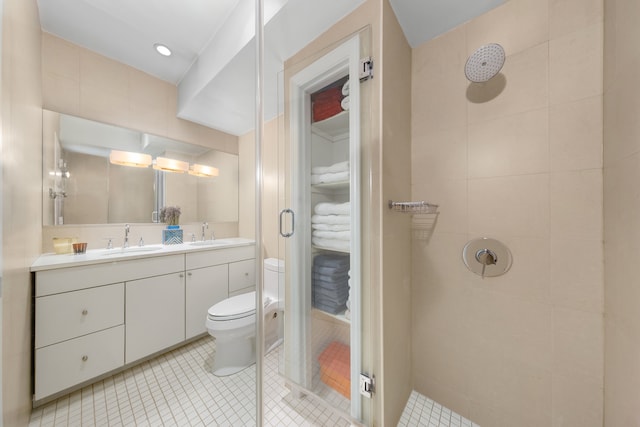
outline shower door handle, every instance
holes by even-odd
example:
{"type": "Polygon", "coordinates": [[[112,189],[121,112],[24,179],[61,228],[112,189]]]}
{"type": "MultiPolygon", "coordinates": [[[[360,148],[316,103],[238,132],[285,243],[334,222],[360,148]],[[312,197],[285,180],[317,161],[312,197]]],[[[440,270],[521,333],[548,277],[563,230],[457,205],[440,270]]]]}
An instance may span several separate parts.
{"type": "Polygon", "coordinates": [[[282,210],[281,209],[279,216],[279,232],[281,236],[287,238],[291,237],[294,233],[295,229],[295,215],[292,209],[287,208],[282,210]],[[291,216],[291,231],[286,233],[283,230],[283,219],[285,214],[290,214],[291,216]]]}

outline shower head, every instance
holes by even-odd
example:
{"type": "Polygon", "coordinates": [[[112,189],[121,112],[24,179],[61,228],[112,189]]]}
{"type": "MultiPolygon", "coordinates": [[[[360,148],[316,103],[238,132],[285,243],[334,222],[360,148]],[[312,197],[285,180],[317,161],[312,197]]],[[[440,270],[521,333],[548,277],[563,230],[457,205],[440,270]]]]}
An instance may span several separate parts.
{"type": "Polygon", "coordinates": [[[505,52],[502,46],[496,43],[492,43],[479,47],[467,60],[465,67],[465,74],[468,80],[475,83],[486,82],[497,74],[501,70],[505,60],[505,52]]]}

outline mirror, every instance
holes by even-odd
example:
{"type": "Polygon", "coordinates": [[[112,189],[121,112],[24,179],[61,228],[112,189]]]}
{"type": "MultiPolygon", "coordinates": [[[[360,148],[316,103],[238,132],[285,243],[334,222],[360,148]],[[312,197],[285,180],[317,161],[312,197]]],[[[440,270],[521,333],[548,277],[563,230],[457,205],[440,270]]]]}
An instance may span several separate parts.
{"type": "Polygon", "coordinates": [[[158,222],[158,211],[164,206],[179,206],[181,210],[180,223],[203,222],[238,222],[238,155],[223,152],[206,147],[168,139],[47,110],[43,110],[43,225],[131,223],[147,223],[158,222]],[[165,157],[193,164],[212,166],[219,170],[218,176],[202,177],[184,173],[167,172],[148,167],[141,168],[110,163],[109,157],[112,150],[149,154],[152,158],[165,157]]]}

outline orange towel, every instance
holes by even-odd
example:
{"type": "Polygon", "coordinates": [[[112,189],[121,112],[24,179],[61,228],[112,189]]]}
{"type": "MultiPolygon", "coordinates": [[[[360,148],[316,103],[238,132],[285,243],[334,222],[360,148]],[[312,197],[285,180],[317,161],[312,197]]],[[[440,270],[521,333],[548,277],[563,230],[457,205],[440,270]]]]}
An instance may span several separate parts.
{"type": "Polygon", "coordinates": [[[342,394],[346,397],[350,399],[350,346],[334,341],[327,346],[320,355],[319,360],[321,371],[321,380],[326,384],[342,394]]]}

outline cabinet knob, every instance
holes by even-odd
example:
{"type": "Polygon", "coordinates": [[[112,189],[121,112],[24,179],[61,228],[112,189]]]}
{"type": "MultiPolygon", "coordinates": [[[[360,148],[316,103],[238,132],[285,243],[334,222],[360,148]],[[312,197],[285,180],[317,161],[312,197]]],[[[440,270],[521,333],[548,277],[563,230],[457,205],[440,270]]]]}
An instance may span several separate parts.
{"type": "Polygon", "coordinates": [[[85,362],[88,360],[88,356],[87,355],[83,355],[85,356],[82,356],[82,361],[85,362]]]}
{"type": "Polygon", "coordinates": [[[82,311],[82,315],[85,316],[88,314],[88,310],[87,309],[83,309],[82,311]]]}

